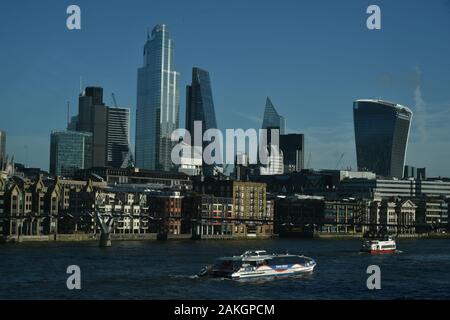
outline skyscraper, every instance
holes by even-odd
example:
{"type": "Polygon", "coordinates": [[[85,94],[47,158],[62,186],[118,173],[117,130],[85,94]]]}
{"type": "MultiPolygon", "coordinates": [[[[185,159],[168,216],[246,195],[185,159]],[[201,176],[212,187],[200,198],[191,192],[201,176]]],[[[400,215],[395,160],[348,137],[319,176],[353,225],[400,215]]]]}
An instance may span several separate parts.
{"type": "Polygon", "coordinates": [[[135,155],[137,167],[145,169],[171,171],[174,166],[171,160],[171,151],[174,144],[170,141],[172,132],[179,127],[179,73],[174,70],[174,42],[171,38],[165,24],[155,26],[144,47],[144,64],[138,71],[136,129],[136,148],[135,155]]]}
{"type": "MultiPolygon", "coordinates": [[[[191,85],[188,85],[186,89],[186,129],[190,132],[192,141],[190,142],[193,146],[195,140],[194,133],[194,121],[202,121],[202,130],[201,137],[199,137],[200,141],[203,141],[202,137],[205,131],[209,129],[217,129],[217,125],[210,79],[208,71],[195,67],[192,71],[192,81],[191,85]]],[[[203,171],[204,175],[209,176],[213,175],[214,171],[214,165],[207,165],[203,162],[203,171]]]]}
{"type": "Polygon", "coordinates": [[[407,107],[397,104],[380,100],[356,100],[353,106],[356,145],[358,169],[361,171],[371,171],[381,176],[403,178],[406,152],[412,116],[412,111],[407,107]]]}
{"type": "Polygon", "coordinates": [[[107,107],[103,101],[103,88],[99,87],[87,87],[84,93],[79,96],[79,112],[78,116],[73,117],[68,129],[76,127],[78,132],[88,132],[92,133],[92,167],[103,167],[107,166],[116,168],[120,168],[124,162],[129,156],[129,143],[130,111],[128,108],[112,107],[107,107]]]}
{"type": "Polygon", "coordinates": [[[99,87],[87,87],[84,93],[81,94],[79,98],[79,110],[77,126],[77,131],[82,132],[92,132],[92,167],[102,167],[106,166],[106,141],[107,127],[106,129],[107,121],[107,108],[103,102],[103,88],[99,87]]]}
{"type": "Polygon", "coordinates": [[[6,157],[6,132],[4,131],[0,131],[0,159],[2,159],[6,157]]]}
{"type": "Polygon", "coordinates": [[[283,153],[284,161],[284,172],[297,172],[301,171],[304,167],[304,134],[286,134],[280,136],[280,147],[283,153]]]}
{"type": "Polygon", "coordinates": [[[77,169],[81,169],[90,168],[92,164],[92,133],[88,133],[72,131],[63,131],[61,132],[52,132],[51,135],[50,158],[50,173],[54,175],[69,177],[73,176],[77,169]]]}
{"type": "Polygon", "coordinates": [[[285,130],[286,124],[285,118],[283,116],[279,115],[271,101],[269,97],[267,97],[264,114],[262,129],[273,128],[279,128],[280,130],[280,134],[285,134],[285,130]]]}
{"type": "Polygon", "coordinates": [[[112,107],[107,107],[107,133],[106,137],[107,157],[107,165],[111,167],[118,168],[122,167],[124,163],[129,157],[129,137],[130,109],[126,108],[112,107]]]}

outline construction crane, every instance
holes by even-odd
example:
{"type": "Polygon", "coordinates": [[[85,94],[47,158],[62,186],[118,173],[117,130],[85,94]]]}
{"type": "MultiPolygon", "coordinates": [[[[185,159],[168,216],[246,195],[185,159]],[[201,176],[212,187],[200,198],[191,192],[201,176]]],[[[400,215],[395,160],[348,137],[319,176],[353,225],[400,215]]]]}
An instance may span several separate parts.
{"type": "Polygon", "coordinates": [[[112,95],[112,99],[115,107],[119,107],[118,106],[115,94],[114,93],[110,94],[112,95]]]}
{"type": "Polygon", "coordinates": [[[311,152],[309,152],[308,160],[307,161],[306,165],[306,169],[309,169],[309,167],[311,159],[311,152]]]}
{"type": "Polygon", "coordinates": [[[341,162],[344,157],[345,153],[342,153],[336,165],[336,170],[337,170],[341,162]]]}

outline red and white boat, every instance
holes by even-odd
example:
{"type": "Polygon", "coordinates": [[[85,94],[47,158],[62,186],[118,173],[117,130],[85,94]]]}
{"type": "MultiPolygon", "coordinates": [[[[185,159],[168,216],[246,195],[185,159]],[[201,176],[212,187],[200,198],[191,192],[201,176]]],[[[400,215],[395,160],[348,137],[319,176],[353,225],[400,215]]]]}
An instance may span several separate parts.
{"type": "Polygon", "coordinates": [[[395,240],[391,237],[385,237],[387,238],[375,239],[364,239],[362,245],[361,251],[373,254],[394,253],[396,252],[396,244],[395,240]]]}

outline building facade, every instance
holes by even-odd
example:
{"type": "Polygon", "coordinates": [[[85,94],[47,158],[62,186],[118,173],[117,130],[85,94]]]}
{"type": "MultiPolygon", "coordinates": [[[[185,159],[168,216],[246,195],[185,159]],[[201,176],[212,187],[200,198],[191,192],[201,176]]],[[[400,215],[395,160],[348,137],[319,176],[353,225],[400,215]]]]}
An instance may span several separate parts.
{"type": "Polygon", "coordinates": [[[71,131],[65,131],[61,132],[51,132],[50,159],[50,173],[57,176],[72,177],[78,169],[90,168],[92,165],[92,153],[93,143],[92,134],[90,133],[71,131]]]}
{"type": "Polygon", "coordinates": [[[106,128],[107,132],[106,139],[106,146],[107,166],[117,168],[125,167],[129,164],[127,162],[130,157],[130,149],[129,145],[130,141],[130,108],[108,107],[107,110],[107,124],[106,128]]]}
{"type": "Polygon", "coordinates": [[[278,113],[269,97],[267,97],[266,102],[263,119],[262,129],[275,128],[279,128],[280,131],[279,131],[281,135],[285,134],[286,125],[286,121],[284,117],[278,114],[278,113]]]}
{"type": "MultiPolygon", "coordinates": [[[[210,129],[217,129],[217,124],[213,99],[213,97],[209,72],[196,67],[194,67],[192,71],[192,83],[186,87],[186,129],[190,132],[191,138],[191,144],[193,147],[196,140],[202,143],[202,150],[205,146],[203,139],[203,134],[210,129]],[[201,137],[195,137],[194,122],[200,121],[202,125],[201,137]]],[[[202,169],[204,176],[212,176],[214,173],[214,165],[208,165],[203,162],[202,169]]],[[[216,152],[220,152],[217,149],[216,152]]],[[[218,157],[217,153],[215,156],[218,157]]]]}
{"type": "Polygon", "coordinates": [[[270,237],[273,233],[273,212],[267,210],[266,189],[266,184],[255,182],[226,180],[210,179],[205,179],[205,181],[194,181],[194,191],[203,194],[213,195],[217,197],[233,198],[234,222],[234,227],[233,236],[238,237],[270,237]]]}
{"type": "Polygon", "coordinates": [[[296,172],[300,172],[304,167],[304,134],[285,134],[280,136],[280,148],[283,153],[284,169],[284,173],[296,172]]]}
{"type": "Polygon", "coordinates": [[[190,224],[184,232],[185,233],[192,232],[193,239],[228,238],[232,238],[234,229],[233,206],[233,202],[232,198],[220,197],[216,197],[212,195],[201,195],[197,194],[188,196],[183,199],[183,214],[186,220],[191,222],[190,224]]]}
{"type": "Polygon", "coordinates": [[[408,108],[401,105],[380,100],[358,100],[354,102],[353,109],[356,146],[358,169],[361,171],[371,171],[383,177],[391,177],[402,178],[404,173],[405,160],[410,128],[412,117],[412,111],[408,108]]]}
{"type": "Polygon", "coordinates": [[[135,156],[136,166],[144,169],[170,171],[174,166],[171,160],[171,151],[174,144],[171,140],[171,133],[179,127],[179,73],[174,70],[174,41],[170,39],[168,30],[165,24],[155,26],[144,47],[144,62],[142,67],[138,70],[136,128],[136,145],[135,156]]]}
{"type": "Polygon", "coordinates": [[[103,101],[103,88],[99,87],[87,87],[83,93],[79,96],[79,110],[77,126],[77,131],[82,132],[90,132],[92,135],[92,166],[106,166],[107,122],[107,107],[103,101]]]}

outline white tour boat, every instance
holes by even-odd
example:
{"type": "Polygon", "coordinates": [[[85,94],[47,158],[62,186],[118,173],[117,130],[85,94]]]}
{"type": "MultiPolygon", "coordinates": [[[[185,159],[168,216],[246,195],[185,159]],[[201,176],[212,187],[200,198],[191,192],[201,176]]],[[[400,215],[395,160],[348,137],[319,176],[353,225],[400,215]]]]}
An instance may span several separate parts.
{"type": "Polygon", "coordinates": [[[240,256],[226,257],[220,258],[212,265],[207,266],[202,269],[198,275],[201,276],[224,277],[235,279],[239,279],[263,277],[285,276],[312,272],[316,266],[316,262],[311,258],[300,255],[286,254],[269,254],[265,251],[248,251],[240,256]]]}
{"type": "Polygon", "coordinates": [[[395,240],[391,237],[386,237],[384,238],[364,239],[362,245],[361,251],[373,254],[384,253],[394,253],[396,250],[396,244],[395,240]]]}

